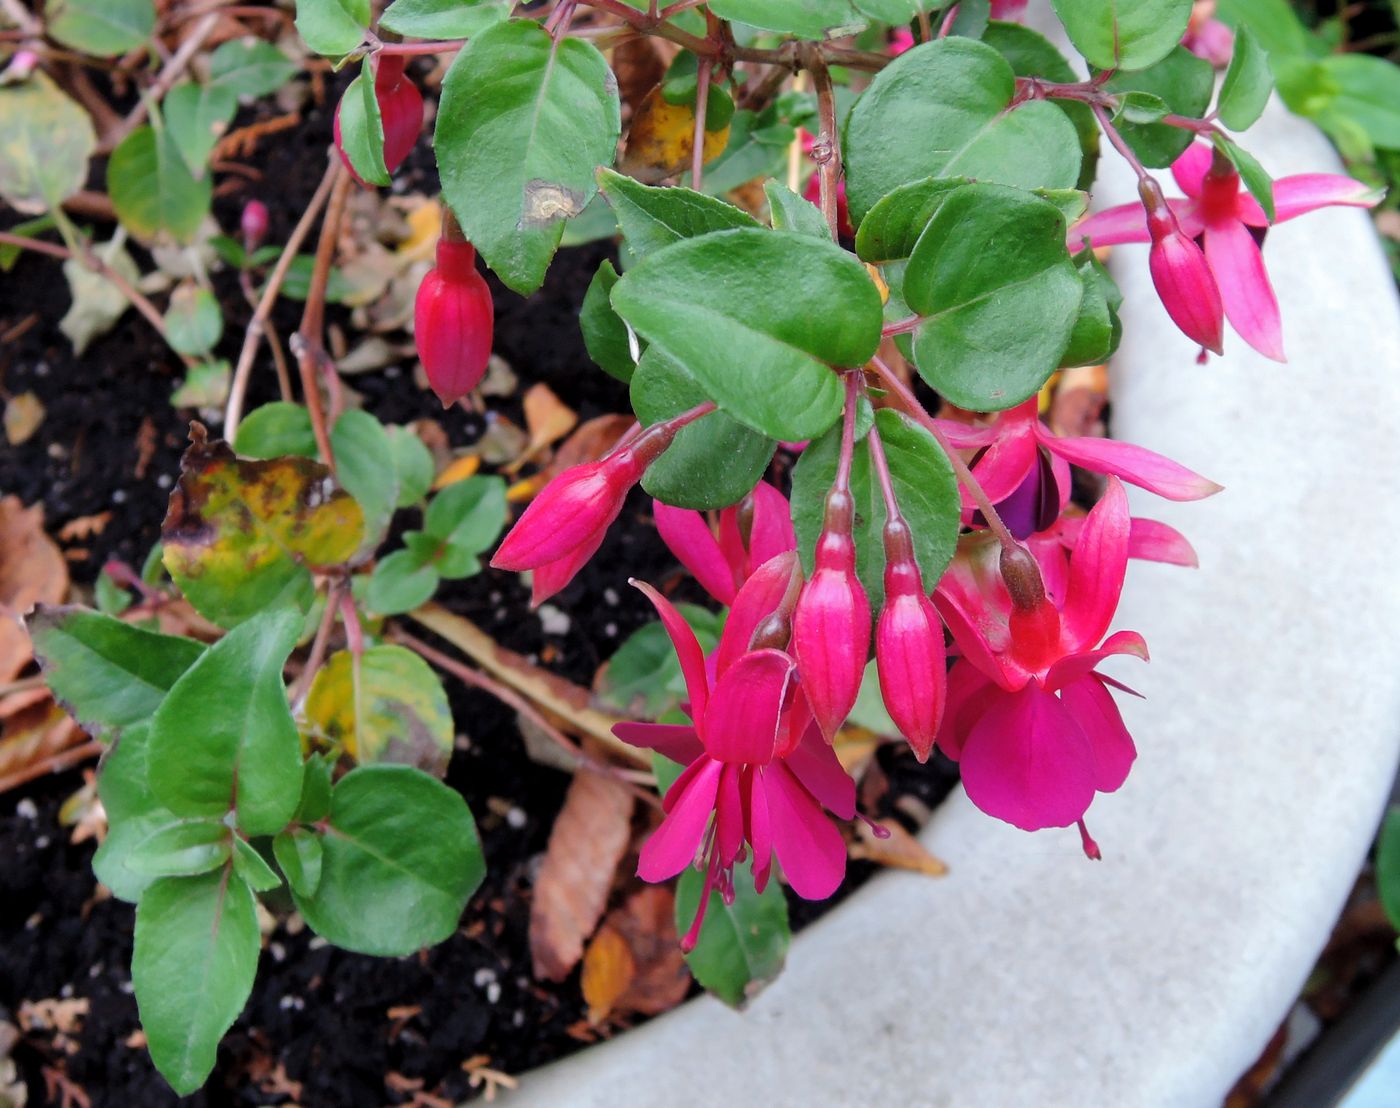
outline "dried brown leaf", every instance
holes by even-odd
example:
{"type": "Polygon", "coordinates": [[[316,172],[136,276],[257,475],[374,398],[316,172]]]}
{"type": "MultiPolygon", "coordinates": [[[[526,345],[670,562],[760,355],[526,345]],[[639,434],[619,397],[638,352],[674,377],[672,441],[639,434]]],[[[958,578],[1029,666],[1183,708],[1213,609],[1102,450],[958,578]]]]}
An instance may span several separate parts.
{"type": "Polygon", "coordinates": [[[74,518],[60,528],[56,536],[60,542],[81,541],[101,534],[112,518],[113,513],[110,509],[100,513],[74,518]]]}
{"type": "Polygon", "coordinates": [[[16,496],[0,497],[0,682],[12,680],[32,659],[32,649],[27,635],[17,620],[38,602],[57,604],[65,598],[69,583],[66,563],[58,547],[43,531],[43,510],[39,504],[26,509],[16,496]]]}
{"type": "Polygon", "coordinates": [[[25,392],[10,398],[6,404],[3,416],[3,425],[6,438],[11,445],[17,446],[27,441],[38,430],[46,414],[44,406],[37,396],[32,392],[25,392]]]}
{"type": "Polygon", "coordinates": [[[574,777],[550,835],[545,857],[534,887],[528,932],[535,977],[556,981],[564,979],[582,957],[585,940],[592,934],[605,908],[614,873],[629,845],[633,797],[620,782],[594,772],[580,772],[574,777]]]}
{"type": "Polygon", "coordinates": [[[631,415],[609,414],[592,418],[582,424],[558,448],[547,471],[552,475],[570,467],[594,461],[607,454],[636,421],[631,415]]]}
{"type": "Polygon", "coordinates": [[[616,1000],[614,1010],[656,1015],[675,1007],[684,999],[690,987],[691,977],[680,948],[675,926],[674,895],[668,886],[645,885],[620,907],[609,914],[604,926],[616,930],[627,942],[635,970],[628,987],[616,1000]]]}
{"type": "Polygon", "coordinates": [[[614,48],[612,61],[621,101],[634,113],[648,93],[665,78],[666,64],[653,41],[649,37],[627,39],[614,48]]]}
{"type": "Polygon", "coordinates": [[[578,423],[578,414],[565,405],[549,387],[541,382],[529,387],[523,398],[523,406],[529,437],[525,450],[503,470],[509,474],[516,474],[522,466],[572,430],[578,423]]]}
{"type": "Polygon", "coordinates": [[[897,821],[886,819],[877,822],[890,833],[888,837],[881,839],[862,821],[856,823],[860,842],[850,844],[849,853],[851,858],[869,860],[888,867],[904,869],[932,876],[944,876],[948,871],[947,865],[931,853],[897,821]]]}
{"type": "Polygon", "coordinates": [[[609,923],[605,922],[591,940],[584,955],[581,976],[582,995],[588,1007],[588,1021],[596,1027],[605,1020],[636,977],[636,965],[627,939],[609,923]]]}
{"type": "Polygon", "coordinates": [[[62,709],[51,702],[27,708],[9,718],[0,732],[0,792],[46,772],[65,752],[79,744],[83,736],[79,727],[62,709]]]}

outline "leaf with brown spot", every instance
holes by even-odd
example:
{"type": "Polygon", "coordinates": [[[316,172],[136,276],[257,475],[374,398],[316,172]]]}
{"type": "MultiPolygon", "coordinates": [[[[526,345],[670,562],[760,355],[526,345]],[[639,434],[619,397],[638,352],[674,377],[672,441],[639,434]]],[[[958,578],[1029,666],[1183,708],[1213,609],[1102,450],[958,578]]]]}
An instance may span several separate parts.
{"type": "Polygon", "coordinates": [[[948,871],[947,865],[931,853],[897,821],[886,819],[877,822],[890,833],[887,838],[879,839],[863,821],[856,823],[860,842],[849,845],[850,858],[868,860],[884,866],[909,870],[935,877],[944,876],[948,871]]]}
{"type": "Polygon", "coordinates": [[[591,935],[603,913],[615,871],[629,846],[633,797],[621,782],[594,772],[576,773],[552,830],[531,903],[529,940],[535,976],[557,982],[567,976],[583,955],[585,940],[591,935]]]}
{"type": "Polygon", "coordinates": [[[203,425],[191,423],[191,444],[182,460],[180,481],[172,494],[162,531],[164,565],[199,614],[229,628],[258,613],[287,603],[308,609],[314,592],[310,567],[344,563],[360,546],[365,524],[360,506],[336,484],[328,468],[302,456],[249,461],[237,458],[224,441],[209,441],[203,425]]]}
{"type": "Polygon", "coordinates": [[[66,595],[69,583],[67,565],[58,546],[43,532],[43,509],[39,504],[26,509],[16,496],[0,497],[0,681],[9,682],[31,661],[32,651],[28,636],[18,622],[18,617],[26,613],[37,603],[59,604],[66,595]]]}

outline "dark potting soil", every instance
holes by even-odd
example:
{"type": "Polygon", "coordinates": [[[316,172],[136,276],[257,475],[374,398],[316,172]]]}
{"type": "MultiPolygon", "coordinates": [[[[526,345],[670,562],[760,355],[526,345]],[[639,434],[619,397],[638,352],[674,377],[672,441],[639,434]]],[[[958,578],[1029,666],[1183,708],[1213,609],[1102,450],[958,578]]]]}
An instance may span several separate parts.
{"type": "MultiPolygon", "coordinates": [[[[415,1091],[455,1101],[478,1095],[461,1063],[482,1054],[493,1068],[512,1075],[581,1048],[588,1039],[577,973],[557,987],[532,978],[527,935],[532,880],[569,777],[529,760],[512,712],[486,694],[447,682],[460,739],[446,779],[466,796],[481,830],[489,871],[453,938],[412,958],[387,960],[346,953],[282,922],[269,935],[250,1002],[219,1050],[219,1062],[206,1087],[187,1103],[212,1106],[299,1103],[312,1108],[355,1108],[413,1102],[415,1091]]],[[[3,280],[0,332],[13,336],[0,350],[0,386],[8,396],[32,390],[47,409],[43,424],[23,446],[0,449],[0,492],[43,505],[50,534],[73,519],[113,513],[101,530],[66,545],[75,584],[90,585],[109,557],[139,566],[156,539],[193,411],[173,409],[168,400],[184,369],[144,321],[132,311],[79,358],[56,325],[70,298],[58,263],[25,255],[3,280]]],[[[74,846],[58,820],[59,807],[83,782],[73,771],[0,796],[0,1019],[16,1022],[22,1002],[71,997],[88,1001],[79,1029],[67,1035],[28,1034],[13,1051],[33,1104],[57,1102],[44,1077],[55,1065],[99,1107],[176,1104],[143,1048],[129,974],[134,909],[99,895],[90,867],[93,843],[74,846]]],[[[675,587],[682,598],[703,600],[659,540],[643,495],[635,494],[594,561],[551,603],[568,618],[546,627],[528,608],[528,591],[515,576],[488,571],[444,588],[439,598],[514,650],[585,686],[626,636],[654,616],[646,602],[624,583],[630,574],[675,587]]],[[[628,409],[626,387],[592,367],[582,345],[576,318],[588,281],[612,246],[596,244],[560,253],[541,292],[524,300],[489,278],[496,302],[496,350],[527,385],[543,381],[583,419],[628,409]]],[[[331,116],[324,108],[308,111],[304,127],[265,142],[255,158],[264,180],[214,205],[221,227],[236,227],[243,200],[256,196],[271,208],[270,242],[284,241],[320,178],[331,116]]],[[[387,423],[432,417],[458,448],[479,438],[485,421],[460,407],[444,413],[402,365],[353,378],[366,406],[387,423]]],[[[889,747],[877,757],[890,786],[869,814],[903,819],[938,803],[957,780],[951,767],[919,767],[906,748],[889,747]]],[[[218,355],[234,361],[251,311],[227,272],[213,278],[227,324],[218,355]]],[[[408,191],[435,192],[432,158],[422,143],[401,176],[408,191]]],[[[265,353],[250,390],[248,410],[276,396],[265,353]]],[[[284,337],[296,329],[302,306],[283,299],[272,320],[284,337]]],[[[833,906],[791,899],[794,926],[805,924],[833,906]]],[[[841,896],[862,883],[876,867],[856,861],[841,896]]],[[[492,400],[492,406],[521,424],[518,400],[492,400]]],[[[327,318],[348,327],[348,313],[332,306],[327,318]]],[[[266,110],[246,108],[239,125],[266,110]]]]}

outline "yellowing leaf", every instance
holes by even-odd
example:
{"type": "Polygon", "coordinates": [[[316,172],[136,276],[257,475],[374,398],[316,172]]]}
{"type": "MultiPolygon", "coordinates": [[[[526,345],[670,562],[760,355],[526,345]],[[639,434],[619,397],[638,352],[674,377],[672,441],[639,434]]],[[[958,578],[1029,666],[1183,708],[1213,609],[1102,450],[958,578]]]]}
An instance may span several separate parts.
{"type": "Polygon", "coordinates": [[[429,200],[408,212],[406,218],[410,231],[410,236],[397,245],[396,252],[405,263],[432,260],[440,231],[441,221],[441,206],[436,200],[429,200]]]}
{"type": "Polygon", "coordinates": [[[577,414],[565,405],[547,385],[540,383],[529,388],[523,398],[523,408],[530,437],[525,452],[504,468],[504,472],[513,475],[528,461],[550,445],[570,432],[578,422],[577,414]]]}
{"type": "Polygon", "coordinates": [[[588,1007],[588,1021],[595,1026],[602,1023],[632,982],[636,969],[630,946],[624,936],[609,924],[604,924],[593,938],[584,954],[581,973],[581,988],[583,997],[588,1007]]]}
{"type": "Polygon", "coordinates": [[[45,415],[44,405],[33,392],[24,392],[9,399],[5,406],[3,420],[5,437],[11,445],[17,446],[30,439],[42,423],[45,415]]]}
{"type": "Polygon", "coordinates": [[[209,441],[204,426],[191,423],[191,445],[182,460],[182,472],[162,527],[164,565],[199,614],[229,628],[263,610],[289,603],[308,608],[313,594],[310,566],[336,565],[347,560],[359,547],[365,525],[361,508],[334,480],[327,467],[301,456],[258,461],[238,459],[224,441],[209,441]]]}
{"type": "Polygon", "coordinates": [[[481,458],[473,453],[456,459],[447,466],[433,481],[432,490],[436,491],[471,477],[480,469],[481,458]]]}
{"type": "MultiPolygon", "coordinates": [[[[693,139],[696,120],[693,106],[671,104],[662,97],[658,86],[649,93],[634,115],[619,168],[622,172],[647,183],[654,183],[688,169],[693,160],[693,139]]],[[[706,132],[703,147],[704,162],[710,162],[725,150],[731,129],[727,126],[717,132],[706,132]]]]}

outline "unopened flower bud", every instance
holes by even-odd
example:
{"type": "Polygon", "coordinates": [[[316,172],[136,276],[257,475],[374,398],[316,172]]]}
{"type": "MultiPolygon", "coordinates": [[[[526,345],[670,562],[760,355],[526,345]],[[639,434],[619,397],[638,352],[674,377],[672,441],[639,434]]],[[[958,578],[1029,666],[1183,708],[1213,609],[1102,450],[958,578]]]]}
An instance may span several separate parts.
{"type": "Polygon", "coordinates": [[[246,202],[240,217],[240,227],[245,252],[251,253],[261,244],[266,237],[269,227],[269,213],[267,207],[256,199],[246,202]]]}
{"type": "MultiPolygon", "coordinates": [[[[383,158],[387,173],[393,174],[412,150],[422,129],[424,113],[422,95],[416,86],[405,74],[406,57],[395,54],[380,54],[373,62],[375,73],[375,97],[379,108],[383,133],[383,158]]],[[[367,184],[356,172],[344,150],[341,132],[341,113],[344,97],[337,107],[333,128],[335,146],[346,168],[361,185],[367,184]]]]}
{"type": "Polygon", "coordinates": [[[1139,193],[1145,207],[1150,238],[1149,269],[1156,290],[1171,319],[1187,337],[1218,354],[1223,348],[1224,309],[1220,293],[1203,251],[1195,241],[1186,236],[1163,196],[1159,185],[1152,178],[1144,178],[1139,185],[1139,193]]]}
{"type": "Polygon", "coordinates": [[[1034,609],[1045,603],[1045,592],[1039,566],[1034,557],[1023,545],[1012,547],[1003,546],[1000,553],[999,568],[1013,604],[1016,608],[1027,611],[1034,609]]]}
{"type": "Polygon", "coordinates": [[[415,300],[415,342],[430,385],[446,408],[477,386],[486,372],[493,343],[494,313],[490,289],[475,267],[475,250],[469,242],[455,241],[446,232],[437,245],[437,267],[424,277],[415,300]]]}
{"type": "Polygon", "coordinates": [[[883,702],[893,722],[908,741],[920,763],[926,761],[931,754],[941,721],[946,697],[946,649],[941,621],[924,588],[906,525],[900,519],[885,527],[886,564],[884,577],[885,599],[876,628],[875,649],[878,676],[883,702]]]}

